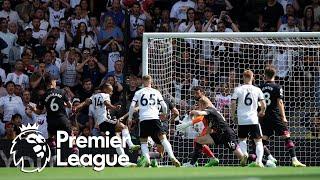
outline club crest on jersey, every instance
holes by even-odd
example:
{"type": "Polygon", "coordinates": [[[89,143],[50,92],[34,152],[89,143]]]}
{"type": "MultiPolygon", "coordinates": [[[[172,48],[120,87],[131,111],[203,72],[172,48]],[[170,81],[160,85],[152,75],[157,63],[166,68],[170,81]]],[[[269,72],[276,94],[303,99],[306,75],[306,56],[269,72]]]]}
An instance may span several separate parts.
{"type": "Polygon", "coordinates": [[[51,154],[51,152],[48,144],[47,144],[45,139],[41,133],[38,129],[39,126],[36,124],[32,125],[28,124],[27,126],[22,125],[21,129],[20,127],[21,133],[12,141],[12,145],[10,150],[10,154],[13,155],[13,161],[15,166],[20,166],[21,171],[29,173],[32,172],[38,172],[42,171],[50,160],[51,154]],[[36,159],[41,159],[41,165],[36,167],[30,167],[26,168],[25,164],[25,160],[27,160],[27,158],[36,159]],[[31,151],[24,148],[26,147],[30,147],[30,144],[32,148],[31,151]]]}

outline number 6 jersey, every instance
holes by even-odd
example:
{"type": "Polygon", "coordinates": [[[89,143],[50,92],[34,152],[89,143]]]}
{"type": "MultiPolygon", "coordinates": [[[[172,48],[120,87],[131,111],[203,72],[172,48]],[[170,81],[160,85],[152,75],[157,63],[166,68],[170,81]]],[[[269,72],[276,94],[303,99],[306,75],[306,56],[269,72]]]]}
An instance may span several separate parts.
{"type": "Polygon", "coordinates": [[[68,119],[67,116],[65,107],[65,103],[66,103],[69,101],[64,90],[59,89],[55,89],[51,88],[53,89],[48,89],[41,100],[40,99],[39,105],[40,109],[44,109],[42,108],[45,107],[47,112],[47,119],[50,120],[48,121],[53,120],[54,122],[55,118],[63,118],[68,119]]]}
{"type": "Polygon", "coordinates": [[[148,120],[159,119],[159,112],[158,103],[159,105],[162,100],[163,102],[163,98],[161,94],[158,90],[151,88],[143,88],[135,93],[135,94],[132,101],[135,101],[139,106],[139,117],[140,121],[148,120]]]}
{"type": "Polygon", "coordinates": [[[256,87],[252,85],[245,84],[241,86],[236,88],[233,95],[232,96],[232,100],[236,100],[237,102],[237,108],[238,124],[241,125],[246,125],[259,124],[257,112],[258,107],[258,103],[259,101],[264,99],[264,96],[260,88],[256,87]]]}

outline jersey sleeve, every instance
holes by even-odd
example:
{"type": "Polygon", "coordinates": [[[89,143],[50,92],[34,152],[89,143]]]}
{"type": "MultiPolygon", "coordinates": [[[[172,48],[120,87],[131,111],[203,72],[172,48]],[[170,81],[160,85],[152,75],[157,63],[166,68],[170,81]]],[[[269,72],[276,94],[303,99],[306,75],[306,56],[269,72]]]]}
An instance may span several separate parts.
{"type": "Polygon", "coordinates": [[[134,95],[133,99],[132,100],[132,101],[137,102],[138,102],[139,97],[139,93],[137,91],[134,95]]]}
{"type": "Polygon", "coordinates": [[[110,97],[110,95],[108,94],[103,94],[103,101],[105,102],[108,101],[106,102],[111,102],[110,97]]]}
{"type": "Polygon", "coordinates": [[[164,101],[163,97],[159,91],[157,91],[158,96],[157,94],[159,102],[164,101]]]}
{"type": "Polygon", "coordinates": [[[235,88],[233,95],[232,94],[231,100],[237,100],[238,98],[238,88],[235,88]]]}
{"type": "Polygon", "coordinates": [[[283,89],[279,86],[278,85],[277,90],[275,93],[276,98],[279,99],[277,98],[283,99],[283,89]]]}
{"type": "Polygon", "coordinates": [[[61,95],[62,93],[62,100],[67,103],[68,101],[69,103],[69,100],[66,95],[66,91],[62,90],[61,95]]]}

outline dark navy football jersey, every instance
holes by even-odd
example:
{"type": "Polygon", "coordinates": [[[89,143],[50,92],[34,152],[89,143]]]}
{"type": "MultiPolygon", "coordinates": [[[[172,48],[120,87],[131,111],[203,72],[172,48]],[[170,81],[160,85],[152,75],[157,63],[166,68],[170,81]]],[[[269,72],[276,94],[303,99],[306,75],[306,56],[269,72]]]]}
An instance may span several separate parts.
{"type": "Polygon", "coordinates": [[[219,133],[224,132],[229,126],[222,114],[214,108],[208,108],[203,111],[205,111],[209,114],[204,116],[204,118],[208,120],[209,127],[212,129],[214,129],[219,133]]]}
{"type": "Polygon", "coordinates": [[[273,114],[278,115],[279,113],[279,109],[277,104],[277,100],[278,98],[283,99],[283,91],[281,87],[273,82],[267,82],[259,86],[261,89],[264,95],[267,107],[266,110],[266,114],[273,114]]]}
{"type": "Polygon", "coordinates": [[[48,89],[39,103],[40,107],[46,107],[48,118],[53,117],[67,117],[66,113],[65,104],[66,103],[69,101],[66,95],[65,91],[64,91],[60,89],[48,89]]]}

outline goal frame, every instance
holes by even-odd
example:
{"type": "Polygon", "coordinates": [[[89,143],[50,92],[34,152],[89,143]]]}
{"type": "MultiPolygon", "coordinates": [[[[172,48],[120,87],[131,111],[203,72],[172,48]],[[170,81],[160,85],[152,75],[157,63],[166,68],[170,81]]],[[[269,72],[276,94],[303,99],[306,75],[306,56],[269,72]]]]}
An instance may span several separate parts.
{"type": "Polygon", "coordinates": [[[142,62],[142,75],[148,75],[148,40],[152,38],[306,38],[319,37],[320,39],[320,32],[221,32],[223,33],[217,32],[200,32],[188,33],[174,32],[172,33],[144,33],[143,35],[142,62]]]}

